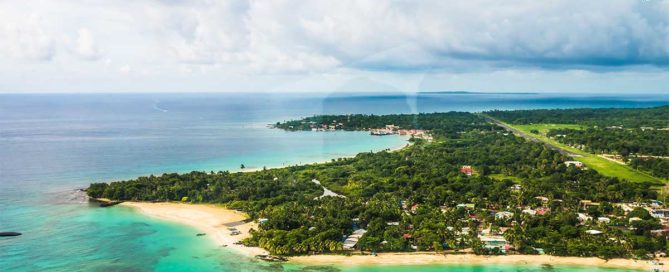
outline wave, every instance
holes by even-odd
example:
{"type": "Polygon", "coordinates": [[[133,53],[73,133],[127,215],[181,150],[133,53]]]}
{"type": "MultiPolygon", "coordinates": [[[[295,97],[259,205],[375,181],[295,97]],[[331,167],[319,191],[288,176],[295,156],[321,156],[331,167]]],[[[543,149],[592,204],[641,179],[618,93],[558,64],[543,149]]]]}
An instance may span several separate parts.
{"type": "Polygon", "coordinates": [[[164,112],[168,112],[168,110],[160,107],[159,106],[160,101],[157,101],[154,103],[152,108],[158,111],[164,112]]]}

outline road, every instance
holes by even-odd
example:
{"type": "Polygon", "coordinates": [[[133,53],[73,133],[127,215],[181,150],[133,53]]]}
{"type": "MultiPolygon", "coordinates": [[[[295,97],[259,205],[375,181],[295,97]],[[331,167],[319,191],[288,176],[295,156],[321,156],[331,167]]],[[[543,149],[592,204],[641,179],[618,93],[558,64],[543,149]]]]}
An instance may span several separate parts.
{"type": "Polygon", "coordinates": [[[486,115],[481,114],[481,116],[485,118],[490,122],[504,128],[504,129],[528,140],[534,142],[542,143],[551,149],[556,151],[566,156],[574,158],[577,157],[582,157],[581,155],[565,150],[559,147],[549,143],[540,140],[533,136],[522,131],[512,127],[496,119],[486,115]]]}
{"type": "Polygon", "coordinates": [[[338,197],[342,197],[345,198],[345,196],[338,194],[330,190],[322,185],[320,181],[316,179],[312,179],[312,183],[313,182],[322,187],[324,191],[322,195],[319,197],[317,197],[317,199],[328,196],[338,197]]]}

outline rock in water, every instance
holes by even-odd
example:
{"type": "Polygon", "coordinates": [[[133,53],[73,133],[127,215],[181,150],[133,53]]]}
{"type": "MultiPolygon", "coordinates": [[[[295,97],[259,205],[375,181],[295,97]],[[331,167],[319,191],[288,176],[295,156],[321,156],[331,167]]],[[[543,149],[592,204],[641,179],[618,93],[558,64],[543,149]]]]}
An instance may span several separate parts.
{"type": "Polygon", "coordinates": [[[18,236],[22,234],[18,232],[17,232],[0,232],[0,237],[13,236],[18,236]]]}

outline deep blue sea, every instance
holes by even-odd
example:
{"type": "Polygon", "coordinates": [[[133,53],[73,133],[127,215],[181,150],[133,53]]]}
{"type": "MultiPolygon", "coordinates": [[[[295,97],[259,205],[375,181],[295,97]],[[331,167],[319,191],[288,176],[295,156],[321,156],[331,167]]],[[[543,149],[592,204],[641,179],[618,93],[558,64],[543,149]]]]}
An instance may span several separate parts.
{"type": "MultiPolygon", "coordinates": [[[[372,150],[376,151],[405,145],[406,139],[399,137],[373,137],[363,132],[287,132],[266,127],[270,123],[319,114],[337,114],[360,113],[376,114],[514,109],[597,107],[648,107],[669,104],[669,95],[595,95],[450,93],[380,94],[286,94],[0,94],[0,231],[19,231],[23,236],[0,238],[0,271],[316,271],[413,271],[417,269],[428,271],[541,271],[542,267],[457,266],[389,267],[305,267],[258,262],[216,246],[206,238],[195,236],[196,231],[187,227],[145,217],[124,206],[104,209],[89,204],[75,189],[85,187],[91,182],[122,180],[142,175],[199,170],[239,170],[240,165],[259,168],[316,162],[372,150]]],[[[595,271],[591,268],[556,267],[560,271],[595,271]]]]}

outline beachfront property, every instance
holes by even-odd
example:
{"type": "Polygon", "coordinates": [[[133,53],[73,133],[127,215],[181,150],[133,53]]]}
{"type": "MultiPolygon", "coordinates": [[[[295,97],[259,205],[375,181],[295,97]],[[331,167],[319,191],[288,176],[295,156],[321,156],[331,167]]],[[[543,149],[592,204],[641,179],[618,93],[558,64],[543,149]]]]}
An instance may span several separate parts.
{"type": "Polygon", "coordinates": [[[353,233],[347,237],[346,238],[343,243],[343,250],[354,250],[355,247],[360,238],[367,232],[365,229],[358,229],[354,231],[353,232],[353,233]]]}
{"type": "Polygon", "coordinates": [[[483,244],[483,247],[489,250],[493,250],[497,249],[498,250],[502,253],[506,253],[508,250],[512,248],[512,247],[508,242],[503,236],[493,235],[479,235],[479,238],[483,244]]]}

